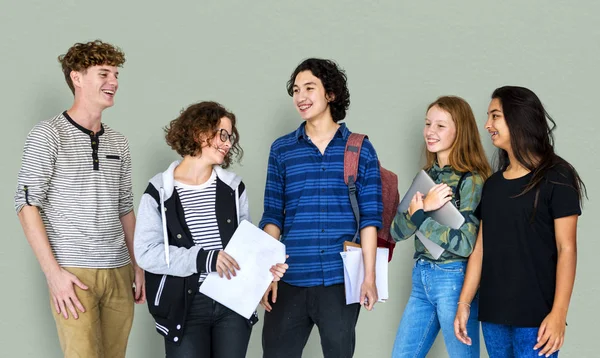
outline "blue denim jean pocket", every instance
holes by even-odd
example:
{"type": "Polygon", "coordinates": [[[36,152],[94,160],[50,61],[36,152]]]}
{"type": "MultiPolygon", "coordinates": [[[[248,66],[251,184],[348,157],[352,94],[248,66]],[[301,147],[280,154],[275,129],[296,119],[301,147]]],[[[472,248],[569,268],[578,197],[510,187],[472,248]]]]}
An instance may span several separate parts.
{"type": "Polygon", "coordinates": [[[439,263],[435,263],[435,268],[441,271],[449,273],[459,273],[463,274],[466,270],[466,268],[467,262],[459,261],[457,262],[443,263],[437,264],[439,263]]]}

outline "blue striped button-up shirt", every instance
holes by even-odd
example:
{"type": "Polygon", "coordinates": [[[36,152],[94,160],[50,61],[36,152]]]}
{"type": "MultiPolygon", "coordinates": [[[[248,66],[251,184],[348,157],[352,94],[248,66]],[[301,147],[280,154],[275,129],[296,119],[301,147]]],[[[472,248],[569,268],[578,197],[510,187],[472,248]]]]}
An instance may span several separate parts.
{"type": "MultiPolygon", "coordinates": [[[[289,268],[282,279],[289,284],[306,287],[322,285],[326,286],[343,283],[343,266],[340,254],[343,248],[343,241],[352,240],[357,228],[343,175],[345,146],[350,132],[343,123],[322,154],[306,134],[304,122],[297,130],[276,140],[271,147],[269,159],[264,201],[264,212],[260,225],[261,229],[268,224],[273,224],[282,229],[282,241],[286,246],[289,268]]],[[[358,202],[360,211],[360,228],[371,226],[380,228],[382,224],[381,216],[383,211],[380,173],[377,155],[371,143],[365,138],[360,155],[357,183],[358,202]]]]}

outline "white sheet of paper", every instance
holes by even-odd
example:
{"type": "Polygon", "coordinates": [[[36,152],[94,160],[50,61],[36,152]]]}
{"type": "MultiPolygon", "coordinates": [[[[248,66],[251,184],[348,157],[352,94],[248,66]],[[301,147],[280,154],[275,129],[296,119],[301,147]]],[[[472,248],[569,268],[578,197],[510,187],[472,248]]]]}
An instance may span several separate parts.
{"type": "MultiPolygon", "coordinates": [[[[360,292],[361,286],[364,280],[364,263],[361,249],[357,247],[348,247],[346,252],[340,252],[343,261],[344,269],[344,279],[346,300],[346,304],[360,303],[360,292]]],[[[376,284],[379,298],[378,302],[384,302],[389,298],[388,283],[388,261],[389,249],[385,248],[377,248],[376,261],[376,284]]]]}
{"type": "Polygon", "coordinates": [[[225,277],[221,278],[216,272],[210,273],[200,287],[200,292],[220,303],[248,319],[252,315],[274,277],[270,271],[271,266],[285,261],[285,245],[244,219],[239,225],[224,251],[234,258],[239,265],[240,270],[236,272],[236,276],[229,280],[225,277]]]}
{"type": "Polygon", "coordinates": [[[433,258],[437,260],[442,254],[445,250],[445,249],[440,246],[426,237],[424,234],[417,230],[416,233],[417,238],[422,242],[425,247],[429,252],[431,254],[433,258]]]}

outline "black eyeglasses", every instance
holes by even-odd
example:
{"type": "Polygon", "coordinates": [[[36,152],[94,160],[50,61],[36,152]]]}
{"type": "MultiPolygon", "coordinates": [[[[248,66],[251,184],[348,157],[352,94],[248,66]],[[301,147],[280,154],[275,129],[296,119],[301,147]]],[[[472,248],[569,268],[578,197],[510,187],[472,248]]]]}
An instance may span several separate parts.
{"type": "Polygon", "coordinates": [[[226,129],[218,129],[217,131],[219,134],[220,138],[222,142],[226,142],[228,139],[233,145],[233,142],[235,139],[234,135],[229,133],[226,129]]]}

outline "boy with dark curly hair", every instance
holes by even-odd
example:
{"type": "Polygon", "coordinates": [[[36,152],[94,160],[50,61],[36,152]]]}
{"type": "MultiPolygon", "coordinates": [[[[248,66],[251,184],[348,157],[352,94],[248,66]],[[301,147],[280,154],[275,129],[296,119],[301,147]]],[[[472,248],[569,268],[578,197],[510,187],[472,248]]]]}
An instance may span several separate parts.
{"type": "MultiPolygon", "coordinates": [[[[262,338],[264,357],[300,357],[315,323],[319,330],[324,357],[352,357],[355,345],[355,328],[360,308],[359,304],[346,305],[341,254],[344,241],[351,241],[357,230],[357,223],[354,216],[343,174],[344,151],[350,132],[344,123],[338,123],[345,118],[350,102],[345,73],[332,60],[310,58],[304,61],[293,72],[287,86],[288,93],[293,99],[294,106],[304,121],[297,130],[277,139],[271,146],[264,199],[264,211],[260,226],[269,234],[285,243],[289,268],[279,283],[274,282],[264,296],[261,302],[266,311],[262,338]]],[[[361,149],[356,186],[360,216],[360,237],[365,267],[365,278],[361,288],[360,304],[371,310],[378,299],[375,281],[375,261],[377,241],[377,231],[382,225],[381,215],[383,210],[380,174],[377,155],[371,143],[366,138],[361,149]]]]}
{"type": "Polygon", "coordinates": [[[65,357],[125,357],[127,342],[133,319],[134,301],[142,304],[145,300],[143,271],[137,267],[133,254],[133,235],[135,224],[132,189],[130,152],[126,138],[103,123],[101,119],[103,110],[113,105],[118,86],[118,69],[125,61],[124,53],[113,45],[97,40],[86,43],[77,43],[59,58],[66,81],[74,96],[74,102],[71,108],[49,120],[40,122],[30,132],[25,143],[15,199],[15,207],[26,237],[34,252],[46,277],[61,347],[65,357]]]}

